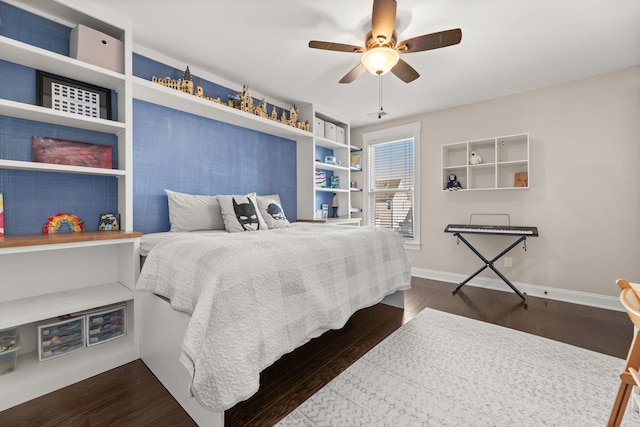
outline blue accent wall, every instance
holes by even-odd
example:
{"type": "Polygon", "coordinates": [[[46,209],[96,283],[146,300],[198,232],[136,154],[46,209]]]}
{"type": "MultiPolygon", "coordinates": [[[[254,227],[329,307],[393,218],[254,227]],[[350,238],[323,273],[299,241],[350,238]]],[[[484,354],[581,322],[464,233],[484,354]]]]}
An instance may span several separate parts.
{"type": "Polygon", "coordinates": [[[167,198],[164,189],[193,194],[245,194],[251,192],[262,194],[279,194],[289,221],[296,220],[296,143],[292,141],[134,99],[134,228],[145,233],[169,230],[167,198]]]}
{"type": "Polygon", "coordinates": [[[2,21],[0,28],[0,35],[42,48],[69,57],[70,28],[54,21],[38,16],[6,3],[0,1],[0,17],[2,21]]]}

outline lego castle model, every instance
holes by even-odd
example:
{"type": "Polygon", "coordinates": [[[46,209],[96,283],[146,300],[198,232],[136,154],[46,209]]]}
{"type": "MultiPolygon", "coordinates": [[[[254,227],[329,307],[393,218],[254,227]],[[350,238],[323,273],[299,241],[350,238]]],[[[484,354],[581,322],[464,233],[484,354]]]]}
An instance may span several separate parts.
{"type": "MultiPolygon", "coordinates": [[[[307,122],[302,122],[298,121],[298,114],[295,105],[290,106],[289,117],[287,118],[286,110],[283,109],[279,120],[276,107],[277,106],[273,105],[270,115],[267,114],[267,104],[264,99],[259,102],[257,106],[254,106],[254,101],[249,92],[248,87],[244,85],[242,91],[229,96],[226,104],[219,98],[212,98],[204,96],[204,91],[201,85],[195,86],[195,95],[200,98],[228,106],[261,117],[270,119],[303,130],[310,131],[310,124],[307,122]]],[[[168,77],[160,78],[153,75],[152,82],[192,95],[194,95],[194,84],[188,65],[181,79],[175,80],[168,77]]]]}

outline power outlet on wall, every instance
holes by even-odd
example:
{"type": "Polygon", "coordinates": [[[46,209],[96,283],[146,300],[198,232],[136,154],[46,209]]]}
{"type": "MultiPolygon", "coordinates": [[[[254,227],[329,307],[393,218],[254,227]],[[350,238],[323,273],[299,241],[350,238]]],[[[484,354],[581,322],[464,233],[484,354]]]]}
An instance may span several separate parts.
{"type": "Polygon", "coordinates": [[[512,265],[512,258],[510,257],[505,257],[504,260],[504,266],[507,267],[511,267],[512,265]]]}

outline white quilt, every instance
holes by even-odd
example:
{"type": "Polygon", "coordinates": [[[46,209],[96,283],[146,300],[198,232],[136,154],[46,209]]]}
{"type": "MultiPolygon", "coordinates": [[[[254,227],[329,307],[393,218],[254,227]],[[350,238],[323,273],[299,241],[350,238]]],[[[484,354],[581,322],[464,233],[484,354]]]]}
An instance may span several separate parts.
{"type": "Polygon", "coordinates": [[[150,251],[136,286],[136,290],[153,292],[169,299],[174,309],[191,313],[191,318],[182,346],[181,362],[189,369],[192,380],[190,391],[203,406],[216,411],[222,411],[251,396],[259,389],[259,373],[282,356],[298,347],[325,330],[341,328],[355,311],[379,302],[383,297],[396,291],[410,289],[410,265],[400,236],[391,230],[369,227],[355,227],[332,225],[300,225],[283,229],[255,232],[194,235],[174,237],[158,245],[150,251]]]}

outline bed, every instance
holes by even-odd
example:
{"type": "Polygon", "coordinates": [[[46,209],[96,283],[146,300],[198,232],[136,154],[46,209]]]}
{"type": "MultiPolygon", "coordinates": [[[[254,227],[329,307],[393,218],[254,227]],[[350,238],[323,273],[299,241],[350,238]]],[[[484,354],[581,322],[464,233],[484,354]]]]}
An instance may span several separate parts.
{"type": "Polygon", "coordinates": [[[260,231],[236,233],[219,230],[143,234],[141,246],[145,260],[136,288],[136,315],[139,320],[142,360],[200,426],[224,426],[224,411],[258,391],[260,372],[284,355],[328,330],[341,328],[356,311],[390,298],[395,304],[402,303],[402,292],[410,287],[410,266],[400,235],[390,230],[372,227],[295,223],[279,228],[264,228],[260,231]]]}

